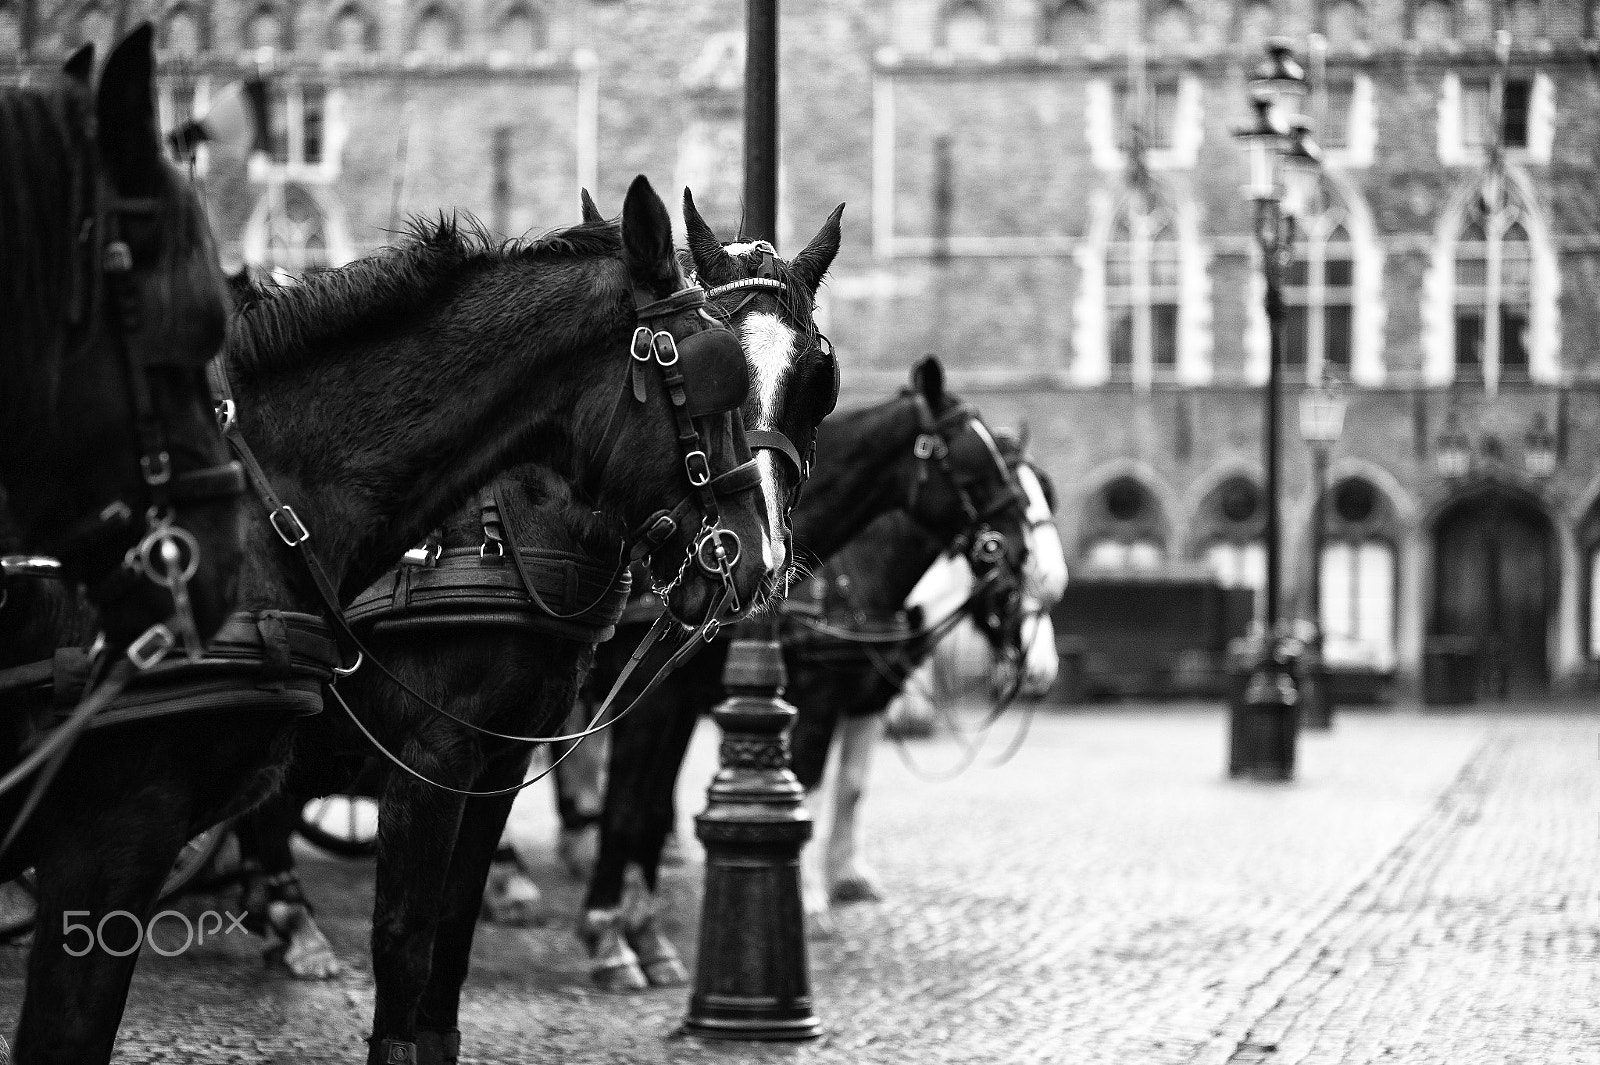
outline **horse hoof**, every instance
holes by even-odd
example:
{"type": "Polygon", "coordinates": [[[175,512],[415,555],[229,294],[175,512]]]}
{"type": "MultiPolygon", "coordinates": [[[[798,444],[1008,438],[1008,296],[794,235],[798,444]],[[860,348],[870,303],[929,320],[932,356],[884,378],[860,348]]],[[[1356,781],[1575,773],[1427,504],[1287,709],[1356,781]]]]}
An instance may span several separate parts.
{"type": "MultiPolygon", "coordinates": [[[[286,915],[274,912],[270,932],[275,940],[263,953],[264,962],[270,967],[280,967],[296,980],[325,980],[341,974],[343,967],[309,911],[302,906],[290,906],[286,915]]],[[[273,908],[287,905],[274,902],[273,908]]]]}
{"type": "Polygon", "coordinates": [[[674,946],[652,923],[645,928],[628,931],[627,938],[650,985],[654,987],[674,987],[686,985],[689,981],[689,975],[674,946]]]}
{"type": "Polygon", "coordinates": [[[806,913],[807,938],[811,940],[819,940],[830,941],[838,937],[838,930],[831,913],[826,910],[812,911],[806,913]]]}
{"type": "Polygon", "coordinates": [[[871,902],[881,902],[884,897],[880,889],[867,877],[859,875],[842,878],[834,883],[830,892],[831,901],[835,904],[845,904],[871,902]]]}
{"type": "Polygon", "coordinates": [[[417,1032],[416,1045],[416,1057],[417,1065],[459,1065],[460,1034],[458,1029],[435,1029],[419,1028],[417,1032]]]}
{"type": "Polygon", "coordinates": [[[546,916],[542,896],[536,884],[519,868],[513,865],[503,871],[496,862],[485,890],[482,909],[483,917],[490,922],[511,926],[531,926],[543,923],[546,916]]]}
{"type": "Polygon", "coordinates": [[[688,863],[678,832],[674,829],[666,837],[663,843],[660,858],[660,866],[666,868],[682,868],[688,863]]]}
{"type": "Polygon", "coordinates": [[[603,965],[595,965],[591,967],[591,978],[598,988],[609,993],[630,993],[648,989],[650,983],[636,961],[629,961],[603,965]]]}

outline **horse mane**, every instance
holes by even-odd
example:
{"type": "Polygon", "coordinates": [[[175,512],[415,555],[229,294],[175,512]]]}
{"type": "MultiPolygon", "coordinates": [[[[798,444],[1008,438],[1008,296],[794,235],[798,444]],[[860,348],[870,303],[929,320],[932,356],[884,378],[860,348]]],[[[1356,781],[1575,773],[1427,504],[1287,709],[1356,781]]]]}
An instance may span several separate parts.
{"type": "Polygon", "coordinates": [[[86,91],[62,78],[56,86],[0,89],[0,248],[5,248],[6,262],[0,273],[0,348],[15,368],[50,389],[60,370],[61,354],[70,331],[68,325],[79,260],[74,213],[74,187],[91,176],[81,130],[91,105],[86,91]]]}
{"type": "Polygon", "coordinates": [[[237,314],[226,350],[229,367],[244,377],[291,369],[333,346],[378,340],[406,333],[466,276],[479,269],[510,260],[616,258],[622,249],[620,228],[605,223],[581,223],[532,238],[496,239],[472,216],[459,213],[441,213],[433,218],[412,217],[399,242],[344,267],[309,274],[292,286],[258,278],[235,282],[237,314]]]}

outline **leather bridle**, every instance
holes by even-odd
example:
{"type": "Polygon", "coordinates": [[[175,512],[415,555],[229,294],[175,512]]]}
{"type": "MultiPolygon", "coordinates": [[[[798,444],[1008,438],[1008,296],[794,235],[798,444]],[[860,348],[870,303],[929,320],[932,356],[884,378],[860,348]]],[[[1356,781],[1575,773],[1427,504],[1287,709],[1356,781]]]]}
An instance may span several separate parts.
{"type": "Polygon", "coordinates": [[[94,342],[93,314],[106,313],[111,341],[123,368],[137,442],[141,491],[137,497],[112,499],[93,514],[69,526],[55,545],[66,577],[83,582],[101,609],[131,594],[147,581],[165,590],[173,600],[173,614],[135,639],[124,652],[137,669],[149,669],[177,647],[196,660],[203,650],[187,589],[198,568],[201,548],[195,536],[176,521],[176,506],[223,501],[245,492],[244,472],[236,461],[176,471],[171,455],[168,425],[148,372],[155,367],[189,368],[198,364],[193,354],[173,350],[147,328],[147,316],[134,281],[134,257],[122,229],[129,218],[158,218],[163,204],[156,197],[127,197],[118,193],[100,169],[93,120],[87,117],[79,131],[81,165],[74,172],[72,196],[78,259],[70,296],[68,325],[84,331],[83,347],[94,342]]]}
{"type": "Polygon", "coordinates": [[[644,377],[653,367],[666,390],[689,492],[674,506],[656,511],[627,536],[629,560],[640,560],[654,553],[682,528],[696,506],[702,521],[674,578],[654,589],[664,602],[694,562],[707,576],[722,580],[726,602],[735,613],[742,609],[731,571],[742,553],[738,534],[722,525],[720,500],[759,490],[759,475],[753,457],[721,473],[714,471],[695,419],[721,416],[732,429],[741,428],[736,416],[749,390],[748,369],[737,336],[724,324],[703,311],[707,294],[696,284],[654,301],[641,289],[635,288],[637,326],[630,344],[630,363],[598,447],[581,478],[580,489],[593,500],[625,426],[625,412],[649,400],[644,377]],[[693,310],[713,325],[679,340],[670,331],[652,327],[654,321],[693,310]],[[686,359],[697,364],[686,372],[686,359]]]}
{"type": "MultiPolygon", "coordinates": [[[[706,296],[713,300],[736,294],[742,294],[732,306],[719,309],[731,321],[764,290],[791,297],[810,299],[809,294],[800,293],[779,275],[777,251],[770,242],[758,241],[752,246],[761,256],[755,276],[705,288],[706,296]]],[[[792,540],[792,512],[798,502],[815,460],[817,433],[813,425],[804,453],[782,430],[745,428],[745,438],[752,451],[768,450],[777,453],[788,463],[795,477],[795,486],[784,509],[785,538],[792,540]]],[[[812,323],[805,339],[809,348],[825,351],[834,369],[833,395],[826,415],[837,401],[839,386],[839,370],[831,341],[812,323]]]]}

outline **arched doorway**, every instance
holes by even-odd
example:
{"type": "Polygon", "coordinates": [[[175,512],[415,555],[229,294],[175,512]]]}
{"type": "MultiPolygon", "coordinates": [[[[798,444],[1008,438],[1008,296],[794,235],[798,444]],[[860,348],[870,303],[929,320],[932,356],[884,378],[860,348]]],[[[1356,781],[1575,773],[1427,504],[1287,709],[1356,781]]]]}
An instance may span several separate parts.
{"type": "Polygon", "coordinates": [[[1480,690],[1495,696],[1544,691],[1549,683],[1548,633],[1559,587],[1553,528],[1548,517],[1529,496],[1493,486],[1450,504],[1435,523],[1435,581],[1433,634],[1465,638],[1474,641],[1480,690]]]}

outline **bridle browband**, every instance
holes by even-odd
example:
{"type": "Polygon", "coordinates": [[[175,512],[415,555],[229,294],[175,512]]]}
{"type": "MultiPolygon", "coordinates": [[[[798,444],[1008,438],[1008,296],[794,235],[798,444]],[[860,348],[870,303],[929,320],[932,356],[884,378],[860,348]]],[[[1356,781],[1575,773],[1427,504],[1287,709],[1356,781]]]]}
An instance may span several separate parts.
{"type": "Polygon", "coordinates": [[[145,315],[134,280],[134,257],[122,231],[127,217],[156,217],[162,204],[156,197],[127,197],[118,193],[98,167],[97,133],[93,116],[85,115],[78,129],[80,167],[74,169],[72,196],[77,258],[70,296],[69,325],[85,330],[84,345],[91,343],[94,291],[103,291],[111,342],[123,367],[139,451],[138,462],[143,499],[113,499],[96,513],[69,526],[56,545],[66,576],[82,581],[101,608],[133,593],[146,580],[167,591],[173,601],[173,614],[135,639],[124,652],[137,669],[148,669],[177,647],[196,660],[203,650],[187,589],[199,566],[199,541],[176,521],[175,506],[225,500],[245,492],[244,474],[236,461],[178,471],[172,464],[167,424],[148,377],[150,367],[189,367],[194,360],[169,350],[145,331],[145,315]],[[91,279],[97,275],[103,282],[96,290],[91,279]]]}

